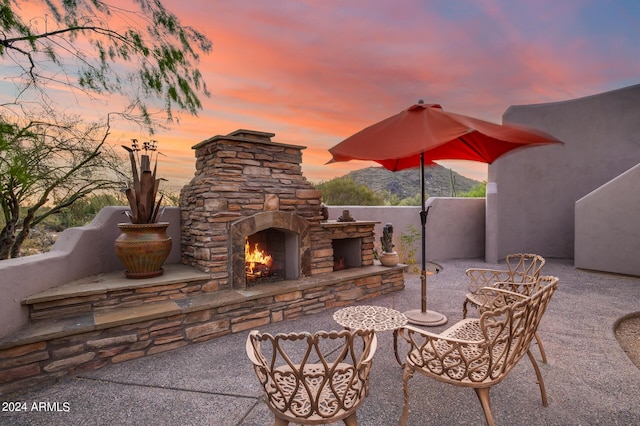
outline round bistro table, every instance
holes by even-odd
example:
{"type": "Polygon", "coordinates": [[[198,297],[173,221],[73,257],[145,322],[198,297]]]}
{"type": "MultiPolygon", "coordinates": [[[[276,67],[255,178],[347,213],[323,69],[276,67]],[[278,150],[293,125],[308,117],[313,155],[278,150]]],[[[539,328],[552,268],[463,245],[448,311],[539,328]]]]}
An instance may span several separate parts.
{"type": "Polygon", "coordinates": [[[333,314],[333,319],[340,325],[347,329],[356,330],[394,331],[394,354],[398,363],[402,366],[404,364],[400,361],[397,349],[397,330],[401,327],[407,324],[408,320],[404,314],[396,310],[382,306],[364,305],[355,305],[340,309],[333,314]]]}

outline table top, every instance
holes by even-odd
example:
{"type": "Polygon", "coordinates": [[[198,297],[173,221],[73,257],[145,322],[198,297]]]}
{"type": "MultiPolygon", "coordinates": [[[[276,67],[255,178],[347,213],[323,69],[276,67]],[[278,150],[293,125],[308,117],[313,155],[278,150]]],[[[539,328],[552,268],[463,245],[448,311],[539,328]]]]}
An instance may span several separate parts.
{"type": "Polygon", "coordinates": [[[333,318],[337,323],[346,328],[354,330],[361,330],[372,329],[376,331],[381,331],[396,330],[407,323],[407,317],[402,313],[396,310],[387,307],[366,305],[358,305],[356,306],[348,306],[337,311],[333,314],[333,318]]]}

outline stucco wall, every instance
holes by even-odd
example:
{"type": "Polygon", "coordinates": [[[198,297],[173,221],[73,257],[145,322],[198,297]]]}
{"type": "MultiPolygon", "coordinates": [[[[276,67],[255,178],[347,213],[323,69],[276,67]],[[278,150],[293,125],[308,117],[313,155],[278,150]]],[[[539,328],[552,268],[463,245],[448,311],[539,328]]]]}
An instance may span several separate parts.
{"type": "MultiPolygon", "coordinates": [[[[123,213],[126,207],[106,207],[100,211],[89,225],[65,230],[48,253],[0,261],[0,293],[2,297],[0,304],[0,335],[4,335],[28,322],[28,311],[20,302],[26,297],[73,280],[91,275],[124,269],[114,252],[113,245],[120,232],[116,224],[127,220],[123,213]]],[[[179,246],[179,225],[168,227],[168,232],[173,241],[173,249],[166,263],[180,263],[179,246]]],[[[180,216],[178,207],[166,208],[161,220],[179,224],[180,216]]]]}
{"type": "Polygon", "coordinates": [[[575,212],[575,266],[581,268],[620,273],[640,276],[640,164],[577,201],[575,212]]]}
{"type": "Polygon", "coordinates": [[[574,212],[575,202],[640,162],[640,84],[626,88],[597,95],[563,102],[536,105],[512,106],[503,115],[504,122],[523,124],[545,131],[563,141],[565,145],[543,146],[523,149],[506,155],[489,166],[489,186],[494,184],[494,192],[487,197],[487,240],[486,261],[493,262],[513,252],[534,252],[547,257],[574,258],[575,217],[574,212]]]}
{"type": "MultiPolygon", "coordinates": [[[[484,256],[485,233],[485,198],[459,198],[433,197],[428,199],[426,204],[429,209],[426,226],[426,255],[428,260],[438,261],[457,258],[480,258],[484,256]]],[[[394,227],[394,242],[398,247],[400,236],[414,234],[410,227],[420,235],[416,242],[417,260],[420,261],[421,227],[419,212],[421,207],[415,206],[407,207],[329,206],[329,219],[337,219],[344,209],[348,209],[353,217],[358,220],[377,221],[381,223],[375,226],[376,243],[379,243],[379,238],[382,234],[382,227],[386,223],[392,223],[394,227]]]]}

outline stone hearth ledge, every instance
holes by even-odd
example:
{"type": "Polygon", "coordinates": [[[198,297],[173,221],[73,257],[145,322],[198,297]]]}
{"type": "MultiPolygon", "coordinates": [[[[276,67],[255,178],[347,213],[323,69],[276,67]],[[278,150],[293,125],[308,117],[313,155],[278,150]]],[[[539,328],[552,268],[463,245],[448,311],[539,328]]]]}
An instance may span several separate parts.
{"type": "Polygon", "coordinates": [[[165,273],[157,277],[142,279],[127,279],[122,270],[113,272],[85,277],[41,292],[23,299],[22,304],[33,304],[59,300],[71,297],[86,296],[105,293],[111,291],[153,287],[198,280],[209,280],[211,275],[189,266],[178,264],[168,264],[163,266],[165,273]]]}
{"type": "MultiPolygon", "coordinates": [[[[166,317],[170,315],[186,314],[202,310],[241,303],[264,297],[273,296],[322,286],[338,284],[343,281],[377,275],[382,271],[404,270],[406,265],[400,264],[393,267],[386,267],[378,265],[349,269],[298,279],[258,285],[238,290],[223,290],[175,300],[168,300],[153,302],[140,306],[124,308],[115,308],[109,311],[84,314],[64,319],[35,321],[27,326],[9,335],[0,338],[0,350],[45,340],[55,339],[72,335],[166,317]]],[[[153,285],[158,285],[158,278],[153,279],[153,285]]],[[[129,282],[138,280],[125,280],[129,282]]]]}

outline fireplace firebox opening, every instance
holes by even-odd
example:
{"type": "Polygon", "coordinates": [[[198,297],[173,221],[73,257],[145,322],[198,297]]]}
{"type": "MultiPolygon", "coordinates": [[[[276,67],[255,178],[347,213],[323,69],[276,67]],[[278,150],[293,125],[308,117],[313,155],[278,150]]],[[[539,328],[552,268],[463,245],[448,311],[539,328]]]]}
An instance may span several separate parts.
{"type": "Polygon", "coordinates": [[[310,243],[309,222],[297,215],[288,212],[276,211],[262,212],[234,221],[229,228],[229,267],[231,271],[231,288],[240,289],[259,284],[255,280],[247,279],[245,255],[248,241],[251,248],[257,243],[272,257],[272,269],[277,272],[278,281],[283,280],[294,280],[304,277],[310,276],[311,254],[310,243]]]}
{"type": "Polygon", "coordinates": [[[297,234],[289,231],[270,228],[245,237],[245,263],[246,285],[250,286],[266,282],[273,282],[299,278],[298,261],[299,242],[297,234]]]}
{"type": "Polygon", "coordinates": [[[333,239],[332,244],[334,256],[334,271],[351,268],[358,268],[362,266],[362,238],[345,238],[343,239],[333,239]]]}
{"type": "Polygon", "coordinates": [[[295,279],[299,277],[298,257],[299,247],[298,235],[291,231],[269,228],[246,237],[245,250],[245,263],[246,285],[250,286],[263,283],[295,279]]]}

